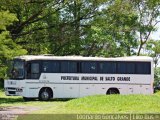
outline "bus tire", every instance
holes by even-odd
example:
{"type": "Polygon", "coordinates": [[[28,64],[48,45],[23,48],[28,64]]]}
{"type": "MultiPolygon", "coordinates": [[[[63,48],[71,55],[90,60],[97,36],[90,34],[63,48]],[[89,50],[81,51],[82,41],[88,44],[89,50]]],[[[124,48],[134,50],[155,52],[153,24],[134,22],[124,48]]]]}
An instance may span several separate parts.
{"type": "Polygon", "coordinates": [[[47,101],[51,99],[52,95],[52,91],[50,89],[46,88],[42,88],[39,93],[39,100],[42,101],[47,101]]]}
{"type": "Polygon", "coordinates": [[[106,95],[107,93],[107,95],[112,94],[120,94],[119,90],[116,88],[109,88],[107,91],[106,95]]]}

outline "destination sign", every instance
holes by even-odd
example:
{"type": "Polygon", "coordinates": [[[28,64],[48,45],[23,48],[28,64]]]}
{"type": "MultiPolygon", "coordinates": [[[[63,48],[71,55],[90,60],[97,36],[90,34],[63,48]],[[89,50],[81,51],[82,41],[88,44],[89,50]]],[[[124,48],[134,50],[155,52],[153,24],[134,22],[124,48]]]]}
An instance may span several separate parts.
{"type": "Polygon", "coordinates": [[[116,81],[114,80],[121,81],[130,81],[130,77],[102,77],[88,76],[80,76],[82,77],[76,76],[61,76],[61,80],[76,80],[89,81],[96,81],[100,80],[101,81],[116,81]]]}

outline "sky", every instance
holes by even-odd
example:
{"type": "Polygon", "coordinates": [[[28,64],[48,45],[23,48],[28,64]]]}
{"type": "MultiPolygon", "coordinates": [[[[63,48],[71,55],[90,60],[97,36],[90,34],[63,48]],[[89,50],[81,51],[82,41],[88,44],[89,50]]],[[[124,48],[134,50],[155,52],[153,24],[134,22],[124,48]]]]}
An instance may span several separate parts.
{"type": "Polygon", "coordinates": [[[152,32],[150,37],[155,40],[160,40],[160,23],[156,25],[157,31],[156,32],[152,32]]]}

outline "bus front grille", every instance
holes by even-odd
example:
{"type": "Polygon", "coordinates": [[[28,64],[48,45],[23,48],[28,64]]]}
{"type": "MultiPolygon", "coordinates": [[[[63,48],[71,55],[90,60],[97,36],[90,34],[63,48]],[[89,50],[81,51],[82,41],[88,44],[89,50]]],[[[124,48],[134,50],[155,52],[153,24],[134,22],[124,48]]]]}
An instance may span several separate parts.
{"type": "Polygon", "coordinates": [[[15,94],[15,91],[8,91],[9,94],[15,94]]]}

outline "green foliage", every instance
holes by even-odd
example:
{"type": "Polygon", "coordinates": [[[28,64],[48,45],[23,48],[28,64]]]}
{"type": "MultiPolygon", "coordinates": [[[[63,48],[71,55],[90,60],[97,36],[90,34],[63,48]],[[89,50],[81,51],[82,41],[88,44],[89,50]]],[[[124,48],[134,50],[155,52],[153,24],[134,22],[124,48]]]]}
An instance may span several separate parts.
{"type": "Polygon", "coordinates": [[[3,91],[4,84],[4,80],[1,80],[0,78],[0,91],[2,89],[3,91]]]}
{"type": "Polygon", "coordinates": [[[7,30],[7,26],[12,25],[10,24],[14,23],[12,22],[17,20],[15,15],[11,13],[10,13],[7,11],[1,11],[0,14],[0,77],[1,79],[5,77],[5,75],[7,68],[7,61],[12,59],[15,56],[19,55],[26,54],[26,51],[23,49],[12,40],[10,36],[10,32],[8,31],[7,30]]]}
{"type": "Polygon", "coordinates": [[[16,16],[13,14],[9,13],[9,11],[0,11],[0,19],[1,17],[0,22],[0,30],[6,30],[6,26],[11,25],[13,21],[17,20],[16,16]]]}
{"type": "Polygon", "coordinates": [[[6,29],[10,32],[11,36],[15,43],[21,46],[28,51],[28,54],[43,54],[66,55],[73,55],[96,56],[126,56],[135,55],[136,53],[135,49],[137,49],[140,45],[139,53],[147,40],[151,32],[155,30],[155,27],[152,23],[156,22],[156,19],[159,14],[159,9],[157,9],[159,5],[159,0],[153,1],[147,0],[143,1],[111,0],[72,0],[58,0],[60,1],[52,0],[29,1],[13,0],[2,0],[1,2],[2,4],[1,9],[14,13],[17,17],[17,21],[16,21],[6,29]],[[140,32],[140,38],[136,35],[140,32]],[[140,39],[141,38],[147,38],[147,39],[140,39]],[[139,38],[140,42],[138,42],[139,38]]]}
{"type": "Polygon", "coordinates": [[[159,10],[160,0],[136,0],[132,2],[134,3],[133,4],[135,8],[135,10],[139,18],[138,21],[137,31],[139,34],[139,38],[140,44],[139,42],[139,47],[137,55],[140,55],[140,51],[141,51],[143,47],[150,38],[151,33],[156,30],[156,25],[160,22],[158,18],[160,14],[160,8],[159,10]]]}
{"type": "Polygon", "coordinates": [[[156,67],[154,70],[154,85],[158,85],[160,82],[160,67],[156,67]]]}
{"type": "Polygon", "coordinates": [[[159,54],[160,56],[160,41],[158,40],[149,40],[146,44],[146,46],[147,54],[152,57],[153,57],[154,62],[155,66],[155,68],[158,66],[160,57],[159,54]]]}
{"type": "Polygon", "coordinates": [[[0,44],[0,56],[2,57],[3,56],[5,58],[9,59],[14,58],[12,57],[19,55],[27,53],[26,52],[23,48],[21,51],[21,47],[15,43],[14,43],[12,39],[10,38],[9,33],[8,31],[4,31],[6,32],[2,32],[0,35],[0,41],[1,39],[0,44]]]}
{"type": "Polygon", "coordinates": [[[128,0],[128,2],[126,2],[122,0],[117,0],[107,6],[100,12],[100,16],[97,16],[95,20],[94,22],[93,20],[93,26],[96,26],[91,28],[95,28],[100,31],[96,31],[94,32],[96,36],[100,36],[96,39],[101,47],[100,53],[103,57],[103,55],[108,56],[114,56],[112,57],[119,56],[129,56],[135,54],[134,49],[138,48],[137,47],[136,31],[137,21],[138,16],[135,13],[133,7],[128,0]]]}

